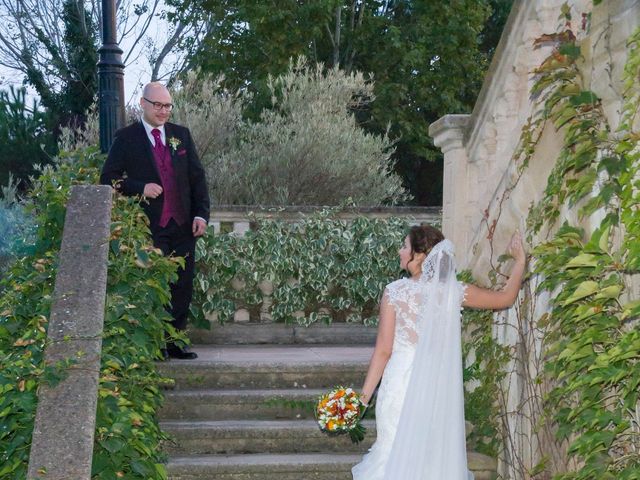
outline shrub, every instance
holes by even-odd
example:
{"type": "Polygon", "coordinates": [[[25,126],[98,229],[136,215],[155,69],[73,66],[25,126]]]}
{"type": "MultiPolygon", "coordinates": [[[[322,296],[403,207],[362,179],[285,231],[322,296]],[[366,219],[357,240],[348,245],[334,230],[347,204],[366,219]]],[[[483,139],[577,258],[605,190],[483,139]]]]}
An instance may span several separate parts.
{"type": "Polygon", "coordinates": [[[236,309],[247,308],[255,319],[265,307],[275,322],[297,322],[306,326],[319,320],[362,321],[368,324],[376,324],[379,298],[386,284],[398,278],[401,273],[396,253],[405,236],[409,224],[403,219],[373,219],[361,217],[349,222],[338,218],[339,209],[325,209],[296,223],[268,220],[257,221],[257,228],[240,237],[233,234],[210,235],[198,243],[195,294],[191,312],[202,326],[205,313],[216,312],[220,322],[231,320],[236,309]],[[263,305],[262,281],[268,281],[273,288],[272,305],[263,305]]]}
{"type": "Polygon", "coordinates": [[[89,147],[99,145],[100,141],[99,118],[99,111],[97,103],[93,103],[84,115],[85,119],[82,125],[70,126],[61,127],[60,135],[58,139],[58,146],[60,151],[69,152],[85,149],[89,147]]]}
{"type": "Polygon", "coordinates": [[[47,124],[48,120],[46,114],[39,109],[35,100],[30,108],[27,104],[27,97],[25,88],[16,89],[12,88],[8,91],[0,91],[0,153],[0,185],[7,185],[11,174],[18,184],[20,190],[25,190],[28,183],[28,178],[36,173],[36,166],[49,163],[56,150],[54,138],[47,124]]]}
{"type": "Polygon", "coordinates": [[[24,204],[20,202],[17,191],[17,186],[13,179],[13,175],[9,175],[8,185],[1,188],[0,205],[0,279],[6,270],[14,259],[24,251],[24,246],[28,244],[34,227],[33,223],[30,218],[26,215],[24,204]]]}
{"type": "Polygon", "coordinates": [[[174,120],[193,128],[193,134],[207,172],[212,197],[220,204],[306,205],[338,205],[350,196],[357,205],[399,204],[409,198],[398,177],[392,170],[393,145],[388,137],[369,134],[359,127],[353,113],[372,101],[373,85],[359,73],[347,74],[338,69],[324,70],[321,65],[309,66],[303,58],[290,65],[288,72],[269,81],[272,103],[271,108],[265,109],[256,122],[243,119],[241,114],[248,108],[250,98],[242,94],[224,91],[222,78],[198,77],[193,73],[187,76],[174,96],[175,107],[174,120]]]}
{"type": "MultiPolygon", "coordinates": [[[[168,322],[169,318],[163,306],[169,299],[168,282],[175,278],[176,261],[163,256],[150,245],[146,217],[134,198],[116,197],[112,212],[108,279],[92,473],[93,479],[166,479],[162,454],[158,452],[159,442],[165,438],[158,426],[156,415],[162,401],[160,386],[164,381],[156,371],[154,362],[167,330],[171,336],[175,333],[168,322]]],[[[103,158],[94,147],[63,155],[56,169],[47,166],[29,194],[29,214],[35,217],[37,226],[30,254],[19,258],[1,281],[0,298],[0,472],[0,478],[25,478],[36,406],[38,385],[44,382],[54,384],[66,375],[66,370],[73,367],[73,360],[46,367],[42,361],[65,213],[65,208],[71,185],[96,183],[103,158]]]]}

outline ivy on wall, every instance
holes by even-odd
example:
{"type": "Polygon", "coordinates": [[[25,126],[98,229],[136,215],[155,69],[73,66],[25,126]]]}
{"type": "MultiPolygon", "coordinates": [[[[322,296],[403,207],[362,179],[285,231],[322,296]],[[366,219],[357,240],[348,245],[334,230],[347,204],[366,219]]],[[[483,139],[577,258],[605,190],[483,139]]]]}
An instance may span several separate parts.
{"type": "MultiPolygon", "coordinates": [[[[538,243],[533,253],[534,272],[541,280],[536,293],[552,293],[551,311],[535,322],[542,333],[544,372],[532,380],[538,384],[550,384],[550,389],[543,399],[542,421],[552,426],[566,459],[561,469],[546,457],[523,473],[533,478],[582,479],[636,479],[640,470],[640,332],[638,328],[640,301],[631,297],[630,280],[640,272],[640,200],[638,111],[640,107],[640,28],[627,40],[628,59],[624,70],[621,117],[615,133],[604,113],[599,95],[587,87],[591,82],[584,70],[584,47],[571,28],[571,10],[566,3],[560,12],[564,27],[559,33],[543,35],[535,43],[536,47],[553,45],[552,52],[534,72],[536,80],[532,89],[535,113],[524,126],[514,158],[518,165],[519,176],[505,189],[503,200],[507,198],[529,165],[542,132],[549,121],[563,135],[563,145],[550,175],[541,201],[531,207],[527,221],[527,236],[538,243]]],[[[489,223],[488,217],[489,240],[498,218],[489,223]]],[[[503,204],[498,201],[498,217],[503,204]]]]}
{"type": "MultiPolygon", "coordinates": [[[[501,416],[500,405],[496,400],[499,396],[501,383],[505,376],[505,367],[510,357],[510,352],[508,348],[498,343],[494,337],[493,330],[493,312],[489,310],[464,309],[462,316],[463,341],[462,348],[464,370],[463,375],[465,386],[465,419],[473,424],[473,430],[467,441],[467,448],[497,458],[501,447],[500,420],[501,416]]],[[[470,271],[464,271],[459,274],[459,279],[466,283],[474,283],[470,271]]]]}
{"type": "MultiPolygon", "coordinates": [[[[527,239],[537,245],[532,254],[533,275],[529,286],[534,290],[525,302],[531,305],[516,312],[519,338],[509,356],[523,384],[519,386],[521,417],[531,425],[527,447],[516,423],[502,427],[504,457],[514,478],[599,479],[636,479],[640,470],[640,330],[640,300],[634,298],[630,283],[640,274],[640,139],[638,112],[640,108],[640,28],[627,41],[627,59],[622,80],[620,117],[615,132],[604,112],[600,96],[589,87],[593,83],[584,61],[588,46],[576,36],[589,33],[591,13],[584,14],[576,35],[572,29],[572,9],[566,2],[559,13],[562,26],[558,33],[542,35],[533,47],[553,46],[551,53],[535,71],[531,97],[533,115],[526,121],[512,159],[518,170],[484,218],[491,248],[494,231],[508,199],[533,160],[541,135],[551,122],[562,136],[563,144],[547,182],[542,199],[531,207],[527,220],[527,239]],[[551,295],[551,311],[535,319],[537,296],[551,295]],[[531,451],[544,454],[537,465],[529,463],[531,451]]],[[[499,415],[504,418],[512,415],[504,403],[499,415]]],[[[503,383],[504,395],[513,387],[503,383]]]]}
{"type": "Polygon", "coordinates": [[[546,401],[550,419],[557,425],[557,437],[568,441],[568,455],[577,460],[577,467],[556,477],[560,479],[637,479],[640,466],[640,404],[638,400],[640,381],[640,334],[636,322],[640,313],[640,301],[629,302],[629,275],[640,273],[638,235],[640,228],[637,173],[639,164],[638,132],[633,130],[638,107],[639,51],[640,29],[629,40],[629,59],[626,67],[623,116],[615,136],[611,132],[598,95],[585,87],[580,67],[582,57],[581,46],[569,29],[547,38],[557,43],[552,55],[536,72],[541,75],[533,91],[546,97],[544,113],[564,135],[564,144],[548,182],[543,199],[533,208],[529,217],[532,232],[553,231],[564,207],[577,209],[579,222],[573,225],[568,220],[534,251],[536,271],[544,278],[539,288],[558,293],[552,301],[552,310],[547,320],[546,350],[547,354],[546,375],[554,385],[546,401]],[[598,212],[601,218],[590,232],[581,227],[580,223],[598,212]]]}

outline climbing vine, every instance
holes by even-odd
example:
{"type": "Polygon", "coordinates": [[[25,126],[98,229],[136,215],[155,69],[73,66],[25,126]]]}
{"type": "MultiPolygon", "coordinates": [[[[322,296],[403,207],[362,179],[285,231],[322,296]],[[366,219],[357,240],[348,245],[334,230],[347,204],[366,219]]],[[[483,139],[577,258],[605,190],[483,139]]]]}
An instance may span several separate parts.
{"type": "MultiPolygon", "coordinates": [[[[640,106],[640,28],[627,41],[627,59],[622,80],[620,119],[605,115],[602,101],[585,66],[590,43],[578,38],[589,35],[591,13],[583,14],[578,28],[572,28],[572,10],[565,2],[560,17],[562,26],[557,33],[540,35],[533,48],[551,47],[551,52],[535,71],[531,97],[533,115],[525,123],[512,162],[517,168],[484,216],[490,246],[505,203],[531,164],[543,132],[552,126],[562,135],[562,144],[540,201],[531,206],[527,220],[527,240],[535,246],[531,260],[532,271],[516,313],[512,349],[509,353],[511,373],[526,380],[518,387],[519,405],[503,401],[499,417],[507,420],[503,426],[502,456],[513,478],[600,479],[636,479],[640,470],[640,334],[638,326],[640,303],[632,291],[640,273],[640,141],[638,113],[640,106]],[[548,313],[540,313],[549,297],[548,313]],[[529,445],[522,444],[526,435],[529,445]]],[[[504,388],[511,389],[511,378],[502,378],[504,388]]],[[[495,282],[501,269],[497,266],[491,280],[495,282]]]]}
{"type": "MultiPolygon", "coordinates": [[[[462,347],[464,369],[463,374],[465,386],[465,419],[473,425],[473,429],[467,440],[467,448],[493,457],[498,455],[500,447],[500,404],[495,401],[500,392],[500,384],[505,376],[505,366],[510,356],[509,349],[496,341],[493,335],[493,327],[494,319],[491,311],[485,310],[464,309],[462,317],[462,325],[464,336],[462,347]]],[[[460,280],[466,283],[474,283],[470,271],[464,271],[459,274],[460,280]]]]}
{"type": "MultiPolygon", "coordinates": [[[[556,439],[563,448],[568,461],[561,465],[545,457],[525,472],[532,477],[566,479],[634,479],[640,468],[640,334],[637,325],[640,309],[640,301],[632,298],[630,284],[640,271],[639,160],[638,110],[640,106],[640,29],[628,39],[628,58],[624,72],[621,117],[617,129],[613,132],[598,94],[586,86],[590,83],[583,71],[584,47],[571,28],[571,10],[565,3],[562,10],[563,28],[559,33],[543,35],[535,43],[536,47],[553,46],[552,52],[535,71],[536,78],[531,98],[542,106],[525,125],[514,160],[519,161],[519,176],[527,168],[543,128],[549,120],[563,136],[563,145],[549,177],[542,199],[532,207],[527,220],[528,239],[539,242],[533,253],[534,272],[540,280],[535,293],[551,292],[550,311],[535,322],[542,341],[545,369],[538,374],[536,382],[550,387],[544,392],[542,420],[553,426],[556,439]]],[[[519,177],[505,190],[504,199],[516,185],[519,177]]],[[[487,214],[487,226],[490,236],[497,220],[489,223],[487,214]]]]}
{"type": "Polygon", "coordinates": [[[557,479],[636,479],[640,463],[640,434],[638,393],[640,382],[640,331],[632,326],[640,314],[640,302],[627,302],[629,291],[629,275],[639,273],[638,252],[638,135],[633,125],[639,106],[637,93],[639,56],[638,44],[640,29],[629,41],[629,59],[626,67],[623,117],[616,135],[612,135],[598,94],[585,88],[580,70],[581,46],[569,29],[559,34],[544,38],[557,43],[552,55],[537,71],[542,74],[533,91],[546,96],[544,113],[564,135],[564,144],[548,182],[543,199],[533,208],[529,217],[532,232],[538,233],[543,227],[552,233],[564,207],[577,209],[577,221],[567,221],[534,251],[537,272],[543,279],[539,289],[557,293],[551,303],[552,309],[547,319],[545,376],[554,384],[546,400],[549,417],[557,426],[557,438],[568,441],[567,454],[577,460],[576,467],[557,475],[557,479]],[[580,224],[595,217],[599,219],[591,230],[580,224]]]}

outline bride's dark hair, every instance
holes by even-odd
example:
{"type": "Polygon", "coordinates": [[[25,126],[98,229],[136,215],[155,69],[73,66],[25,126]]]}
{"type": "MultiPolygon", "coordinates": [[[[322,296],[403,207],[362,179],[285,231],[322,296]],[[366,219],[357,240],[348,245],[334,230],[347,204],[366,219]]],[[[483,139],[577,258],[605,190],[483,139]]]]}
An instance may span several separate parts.
{"type": "Polygon", "coordinates": [[[411,260],[413,260],[414,253],[423,253],[427,256],[433,247],[444,239],[443,234],[436,228],[427,224],[423,224],[411,227],[408,235],[412,251],[411,260]]]}

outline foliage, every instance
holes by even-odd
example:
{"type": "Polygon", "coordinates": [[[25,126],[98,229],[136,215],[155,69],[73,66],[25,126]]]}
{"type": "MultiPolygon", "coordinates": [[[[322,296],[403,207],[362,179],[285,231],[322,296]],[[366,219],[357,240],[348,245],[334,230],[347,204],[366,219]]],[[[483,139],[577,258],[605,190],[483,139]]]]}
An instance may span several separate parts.
{"type": "Polygon", "coordinates": [[[486,55],[488,60],[492,58],[499,41],[502,35],[505,24],[511,10],[513,4],[513,0],[489,0],[490,14],[485,23],[481,36],[480,50],[486,55]]]}
{"type": "MultiPolygon", "coordinates": [[[[4,272],[12,261],[23,252],[25,244],[29,243],[33,228],[32,222],[27,216],[25,210],[25,206],[20,202],[17,191],[17,186],[10,175],[8,185],[1,188],[2,195],[0,198],[0,272],[4,272]]],[[[0,273],[0,279],[5,274],[0,273]]]]}
{"type": "MultiPolygon", "coordinates": [[[[47,112],[52,116],[55,132],[61,126],[80,127],[84,120],[84,113],[94,100],[97,92],[98,33],[102,31],[103,12],[101,0],[5,0],[0,3],[0,62],[8,73],[34,88],[47,112]]],[[[207,15],[194,12],[188,24],[180,17],[173,3],[185,8],[186,2],[174,0],[118,0],[115,4],[115,37],[124,50],[122,60],[127,70],[127,75],[155,81],[160,80],[172,82],[179,71],[184,70],[189,53],[197,48],[208,25],[207,15]]]]}
{"type": "Polygon", "coordinates": [[[15,89],[11,87],[9,91],[0,91],[0,152],[0,185],[7,185],[11,175],[17,183],[20,190],[24,191],[28,184],[28,178],[36,173],[36,167],[50,162],[51,157],[55,152],[55,144],[52,136],[47,127],[49,118],[40,109],[35,100],[30,107],[27,103],[27,94],[24,88],[15,89]]]}
{"type": "MultiPolygon", "coordinates": [[[[467,440],[468,448],[493,457],[497,457],[499,451],[501,437],[499,427],[500,407],[497,401],[502,380],[505,376],[504,368],[510,357],[510,353],[506,347],[499,344],[493,336],[493,312],[486,310],[464,309],[462,317],[462,328],[464,333],[462,348],[464,363],[463,377],[465,385],[465,419],[475,425],[471,435],[467,440]]],[[[462,271],[458,276],[460,280],[466,283],[474,283],[470,271],[462,271]]]]}
{"type": "Polygon", "coordinates": [[[254,119],[265,108],[270,108],[268,77],[280,75],[287,70],[290,59],[304,54],[313,63],[323,63],[329,70],[338,66],[348,73],[358,71],[372,74],[375,80],[375,101],[359,114],[360,122],[369,133],[386,134],[388,127],[390,137],[398,141],[394,158],[399,173],[419,204],[441,204],[437,167],[424,160],[441,160],[439,151],[433,147],[426,131],[429,124],[449,112],[465,113],[471,110],[488,64],[488,58],[498,39],[512,0],[467,0],[448,2],[431,0],[392,2],[385,0],[322,0],[311,2],[278,2],[257,2],[253,0],[229,0],[223,1],[199,0],[184,7],[184,11],[208,12],[215,27],[210,29],[193,63],[214,74],[224,74],[232,88],[246,88],[255,94],[253,103],[254,119]],[[490,9],[495,7],[495,15],[488,20],[490,9]]]}
{"type": "Polygon", "coordinates": [[[297,205],[338,205],[348,197],[361,206],[400,202],[407,198],[399,177],[392,172],[392,146],[387,137],[368,134],[358,126],[350,110],[363,108],[370,99],[372,87],[360,74],[346,74],[339,70],[322,71],[320,67],[309,66],[304,59],[300,59],[284,74],[268,80],[273,106],[261,114],[259,121],[245,121],[240,114],[247,105],[248,97],[223,91],[220,79],[214,80],[209,77],[199,80],[192,73],[175,95],[175,120],[196,127],[193,133],[207,171],[211,194],[218,203],[228,204],[297,205]]]}
{"type": "Polygon", "coordinates": [[[404,220],[398,218],[386,220],[359,217],[349,222],[339,218],[337,209],[327,209],[310,216],[297,223],[269,220],[257,220],[257,228],[240,237],[232,234],[210,235],[197,245],[197,273],[192,312],[201,326],[207,326],[203,321],[205,313],[216,312],[219,322],[229,321],[238,308],[248,309],[254,318],[259,317],[263,300],[263,290],[269,293],[272,288],[271,305],[268,313],[275,322],[295,322],[306,325],[319,321],[362,321],[366,324],[376,324],[379,297],[385,285],[399,276],[400,271],[396,253],[402,243],[408,227],[404,220]],[[265,287],[265,280],[271,284],[271,288],[265,287]]]}
{"type": "MultiPolygon", "coordinates": [[[[84,119],[84,112],[88,110],[97,94],[98,82],[96,67],[98,60],[97,46],[98,42],[98,27],[88,11],[84,9],[84,4],[73,0],[65,0],[63,7],[64,37],[63,38],[66,52],[59,51],[54,54],[54,58],[66,53],[70,67],[66,74],[66,78],[61,97],[57,101],[61,113],[84,119]]],[[[62,121],[63,125],[76,123],[75,118],[70,121],[62,121]]]]}
{"type": "MultiPolygon", "coordinates": [[[[543,115],[553,121],[564,137],[564,145],[548,181],[543,199],[530,212],[528,224],[532,234],[545,230],[549,239],[535,248],[536,272],[544,278],[539,289],[558,293],[552,301],[552,311],[538,321],[545,330],[546,363],[544,379],[552,381],[553,387],[546,401],[549,420],[557,424],[557,438],[568,442],[568,455],[577,460],[576,467],[555,477],[559,479],[634,479],[640,467],[640,422],[638,417],[640,376],[640,333],[637,328],[640,309],[637,299],[630,301],[629,276],[640,273],[639,251],[638,192],[640,185],[637,175],[640,158],[638,147],[637,114],[640,107],[638,81],[640,70],[640,28],[628,39],[629,54],[624,76],[622,119],[617,132],[611,133],[597,93],[585,88],[587,81],[581,71],[581,44],[568,27],[558,34],[546,35],[537,41],[556,45],[553,52],[536,71],[538,77],[532,92],[544,100],[543,115]],[[557,221],[568,207],[577,210],[577,221],[567,221],[557,230],[557,221]],[[593,230],[586,230],[578,224],[587,217],[596,218],[593,230]]],[[[562,13],[569,23],[571,18],[566,5],[562,13]]]]}
{"type": "Polygon", "coordinates": [[[91,146],[98,145],[100,141],[99,118],[99,109],[96,102],[85,112],[85,122],[81,125],[76,125],[69,127],[61,127],[58,139],[58,146],[59,150],[68,152],[77,150],[81,150],[91,146]]]}
{"type": "MultiPolygon", "coordinates": [[[[135,199],[116,197],[112,214],[108,279],[92,477],[96,479],[130,478],[165,479],[166,475],[158,445],[164,436],[158,428],[156,413],[163,398],[158,386],[164,381],[156,372],[154,363],[167,328],[174,335],[163,306],[169,299],[168,281],[175,279],[176,260],[164,257],[149,244],[146,219],[135,199]]],[[[46,167],[30,193],[29,213],[36,218],[37,230],[31,252],[17,260],[2,281],[4,288],[0,294],[0,414],[3,428],[0,432],[0,478],[25,478],[34,419],[38,385],[45,383],[54,384],[65,376],[66,369],[73,368],[73,360],[54,365],[44,366],[43,355],[67,199],[72,184],[96,183],[103,158],[94,147],[68,154],[64,153],[56,168],[46,167]]]]}
{"type": "Polygon", "coordinates": [[[25,76],[25,81],[37,91],[43,105],[51,116],[55,126],[81,124],[84,113],[92,103],[97,92],[97,42],[98,26],[83,3],[79,3],[73,0],[63,0],[59,6],[59,13],[63,25],[56,25],[55,33],[47,28],[47,24],[34,22],[25,28],[24,19],[16,14],[15,25],[21,27],[22,37],[27,42],[20,58],[25,76]],[[47,63],[41,60],[43,54],[50,59],[47,63]]]}

